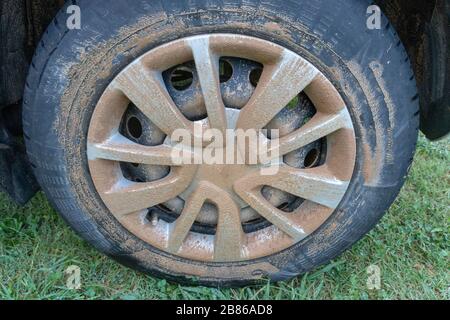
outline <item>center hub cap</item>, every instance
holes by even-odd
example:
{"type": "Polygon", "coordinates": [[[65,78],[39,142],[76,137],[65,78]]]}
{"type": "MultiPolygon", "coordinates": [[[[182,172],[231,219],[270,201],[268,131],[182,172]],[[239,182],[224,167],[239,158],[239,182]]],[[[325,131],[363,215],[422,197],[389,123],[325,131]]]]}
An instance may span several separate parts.
{"type": "MultiPolygon", "coordinates": [[[[241,209],[248,207],[248,204],[237,195],[233,187],[236,181],[245,176],[257,170],[259,166],[255,165],[251,165],[243,163],[245,158],[242,153],[236,145],[227,145],[225,141],[225,148],[218,147],[214,151],[223,156],[219,164],[201,164],[189,188],[179,196],[184,200],[195,190],[202,181],[207,182],[219,188],[224,192],[228,193],[241,209]],[[227,160],[227,151],[233,155],[234,162],[228,163],[231,158],[227,160]],[[236,160],[241,158],[242,162],[236,160]]],[[[228,130],[235,130],[237,125],[237,121],[239,117],[239,110],[226,108],[227,126],[228,130]]],[[[202,211],[197,220],[203,222],[213,220],[217,221],[217,217],[208,219],[205,215],[208,215],[212,210],[214,215],[216,211],[207,208],[202,211]]],[[[244,220],[248,221],[249,217],[242,216],[244,220]]],[[[252,218],[256,218],[254,214],[252,218]]]]}

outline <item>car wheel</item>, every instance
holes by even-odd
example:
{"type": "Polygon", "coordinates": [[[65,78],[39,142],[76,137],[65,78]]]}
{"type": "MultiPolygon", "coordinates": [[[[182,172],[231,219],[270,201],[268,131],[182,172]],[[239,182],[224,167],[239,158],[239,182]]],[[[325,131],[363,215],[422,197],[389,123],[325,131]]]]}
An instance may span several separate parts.
{"type": "Polygon", "coordinates": [[[167,1],[81,1],[82,30],[67,30],[64,9],[57,16],[42,40],[31,67],[24,100],[24,126],[27,150],[39,182],[51,202],[73,229],[99,250],[124,264],[148,273],[184,283],[229,286],[249,284],[262,279],[284,280],[313,269],[333,259],[371,230],[394,200],[403,184],[412,160],[418,133],[418,102],[414,77],[403,46],[387,20],[382,16],[382,30],[367,30],[365,13],[370,1],[342,1],[337,5],[324,0],[274,1],[167,1]],[[249,165],[185,165],[174,163],[170,138],[177,129],[191,130],[196,124],[222,129],[278,129],[280,138],[280,168],[275,175],[260,175],[261,167],[249,165]]]}

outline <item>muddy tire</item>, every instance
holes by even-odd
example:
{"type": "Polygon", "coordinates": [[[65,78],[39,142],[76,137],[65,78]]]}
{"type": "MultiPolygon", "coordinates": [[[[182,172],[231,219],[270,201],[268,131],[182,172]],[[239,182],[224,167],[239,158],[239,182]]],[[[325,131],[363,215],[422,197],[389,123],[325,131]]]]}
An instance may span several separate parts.
{"type": "MultiPolygon", "coordinates": [[[[54,207],[79,235],[102,252],[123,264],[147,273],[183,283],[227,286],[244,285],[266,278],[276,281],[284,280],[309,271],[335,258],[371,230],[396,198],[403,184],[413,158],[419,127],[418,97],[413,73],[406,53],[397,35],[386,18],[382,17],[382,30],[368,30],[366,26],[366,10],[371,1],[275,0],[267,2],[255,1],[180,1],[143,1],[130,0],[108,1],[81,1],[71,1],[82,8],[82,30],[67,30],[65,8],[60,12],[46,32],[37,50],[29,73],[24,100],[24,129],[28,153],[39,182],[54,207]],[[100,193],[98,183],[90,176],[93,169],[87,154],[90,127],[96,108],[109,85],[133,62],[146,53],[179,39],[215,34],[232,34],[272,43],[275,48],[283,48],[316,68],[341,97],[350,115],[356,155],[347,187],[339,202],[329,215],[305,237],[276,252],[246,259],[215,261],[188,258],[168,252],[137,235],[132,228],[120,222],[100,193]]],[[[196,232],[203,232],[200,226],[196,232]]]]}

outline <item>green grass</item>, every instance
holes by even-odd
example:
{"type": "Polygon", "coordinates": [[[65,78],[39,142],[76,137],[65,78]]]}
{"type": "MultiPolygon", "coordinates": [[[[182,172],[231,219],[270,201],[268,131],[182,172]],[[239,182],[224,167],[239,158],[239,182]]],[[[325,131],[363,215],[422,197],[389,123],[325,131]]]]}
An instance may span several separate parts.
{"type": "Polygon", "coordinates": [[[5,195],[0,195],[0,299],[226,299],[449,299],[449,266],[450,150],[449,140],[433,144],[421,137],[415,162],[410,177],[399,198],[379,225],[368,235],[350,250],[327,266],[289,282],[276,284],[267,284],[249,288],[220,290],[200,287],[184,287],[137,273],[118,264],[98,253],[74,234],[51,208],[42,194],[37,195],[26,207],[20,208],[9,201],[5,195]],[[64,270],[71,265],[78,265],[82,271],[82,287],[79,291],[67,290],[64,270]],[[378,265],[381,269],[382,290],[372,291],[367,289],[367,268],[371,265],[378,265]]]}

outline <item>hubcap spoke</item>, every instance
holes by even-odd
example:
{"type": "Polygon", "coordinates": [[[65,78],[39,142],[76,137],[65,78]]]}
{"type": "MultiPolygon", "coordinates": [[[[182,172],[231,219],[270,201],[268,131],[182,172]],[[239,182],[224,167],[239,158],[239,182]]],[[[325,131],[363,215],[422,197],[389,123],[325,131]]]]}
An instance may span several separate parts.
{"type": "Polygon", "coordinates": [[[203,205],[206,200],[203,188],[198,188],[192,193],[186,202],[183,210],[179,218],[175,222],[172,226],[172,229],[170,233],[168,248],[169,252],[177,253],[180,249],[182,245],[193,225],[203,205]]]}
{"type": "Polygon", "coordinates": [[[221,200],[217,202],[218,215],[219,213],[216,235],[214,256],[214,260],[223,262],[230,261],[237,261],[241,259],[242,253],[241,251],[244,239],[244,232],[243,232],[239,209],[231,197],[223,193],[217,194],[217,200],[221,200]]]}
{"type": "Polygon", "coordinates": [[[235,190],[239,195],[245,201],[262,216],[273,224],[296,241],[299,241],[306,237],[307,235],[303,229],[298,225],[293,222],[285,213],[280,210],[276,208],[265,199],[261,194],[261,188],[247,190],[247,186],[240,182],[236,184],[235,190]]]}
{"type": "Polygon", "coordinates": [[[302,127],[294,132],[280,139],[278,144],[274,147],[271,146],[269,141],[268,155],[273,155],[282,156],[306,146],[309,144],[319,140],[343,128],[348,128],[352,126],[351,120],[346,109],[337,114],[325,114],[319,113],[315,116],[307,123],[302,127]]]}
{"type": "Polygon", "coordinates": [[[244,235],[241,223],[239,210],[231,197],[224,193],[223,190],[208,182],[201,182],[194,192],[193,192],[186,202],[184,210],[172,226],[169,238],[168,250],[174,253],[178,252],[192,227],[203,205],[208,201],[214,203],[217,207],[219,217],[218,221],[214,251],[214,260],[222,262],[229,261],[240,261],[244,235]]]}
{"type": "Polygon", "coordinates": [[[165,202],[174,198],[185,190],[191,182],[196,170],[195,166],[186,166],[172,169],[172,172],[165,178],[154,182],[142,183],[135,183],[127,181],[122,178],[109,190],[102,192],[102,198],[112,213],[118,216],[150,208],[154,206],[165,202]]]}
{"type": "Polygon", "coordinates": [[[151,165],[176,166],[177,164],[173,157],[173,148],[167,145],[153,146],[155,147],[144,146],[136,143],[119,134],[117,134],[104,143],[90,144],[88,146],[88,159],[100,159],[124,162],[131,163],[151,165]]]}
{"type": "Polygon", "coordinates": [[[193,38],[189,43],[193,53],[194,58],[207,111],[209,123],[211,128],[217,129],[224,133],[227,128],[227,123],[226,119],[225,108],[222,97],[220,85],[219,64],[219,57],[210,50],[209,42],[209,38],[193,38]]]}
{"type": "Polygon", "coordinates": [[[311,83],[318,74],[318,70],[308,62],[292,52],[285,50],[277,64],[265,67],[262,75],[255,92],[248,104],[243,109],[239,118],[237,127],[244,130],[253,129],[261,129],[265,126],[302,91],[311,83]]]}
{"type": "Polygon", "coordinates": [[[151,121],[165,133],[169,136],[178,129],[183,129],[193,131],[192,123],[188,120],[185,117],[177,107],[168,93],[161,75],[159,72],[150,70],[137,60],[132,64],[114,80],[113,85],[124,93],[151,121]]]}
{"type": "Polygon", "coordinates": [[[332,176],[325,168],[317,168],[306,170],[289,169],[282,169],[277,178],[269,182],[268,185],[294,195],[301,198],[306,199],[325,206],[329,208],[335,209],[338,205],[347,190],[349,182],[347,181],[341,181],[332,176]]]}
{"type": "Polygon", "coordinates": [[[261,193],[262,186],[269,186],[307,200],[309,200],[332,209],[336,208],[339,203],[342,199],[348,187],[348,182],[338,180],[330,174],[326,168],[320,168],[305,170],[284,167],[274,176],[265,176],[258,173],[251,174],[235,183],[234,188],[241,198],[245,200],[249,205],[281,230],[293,238],[298,241],[307,236],[302,227],[296,224],[289,218],[287,214],[275,207],[264,198],[261,193]]]}
{"type": "Polygon", "coordinates": [[[235,183],[235,190],[242,196],[251,193],[258,187],[266,185],[272,187],[299,197],[322,205],[332,209],[336,208],[343,197],[348,187],[349,181],[341,181],[331,174],[326,166],[310,169],[298,169],[285,166],[279,169],[278,173],[273,176],[266,176],[259,173],[251,174],[235,183]]]}

